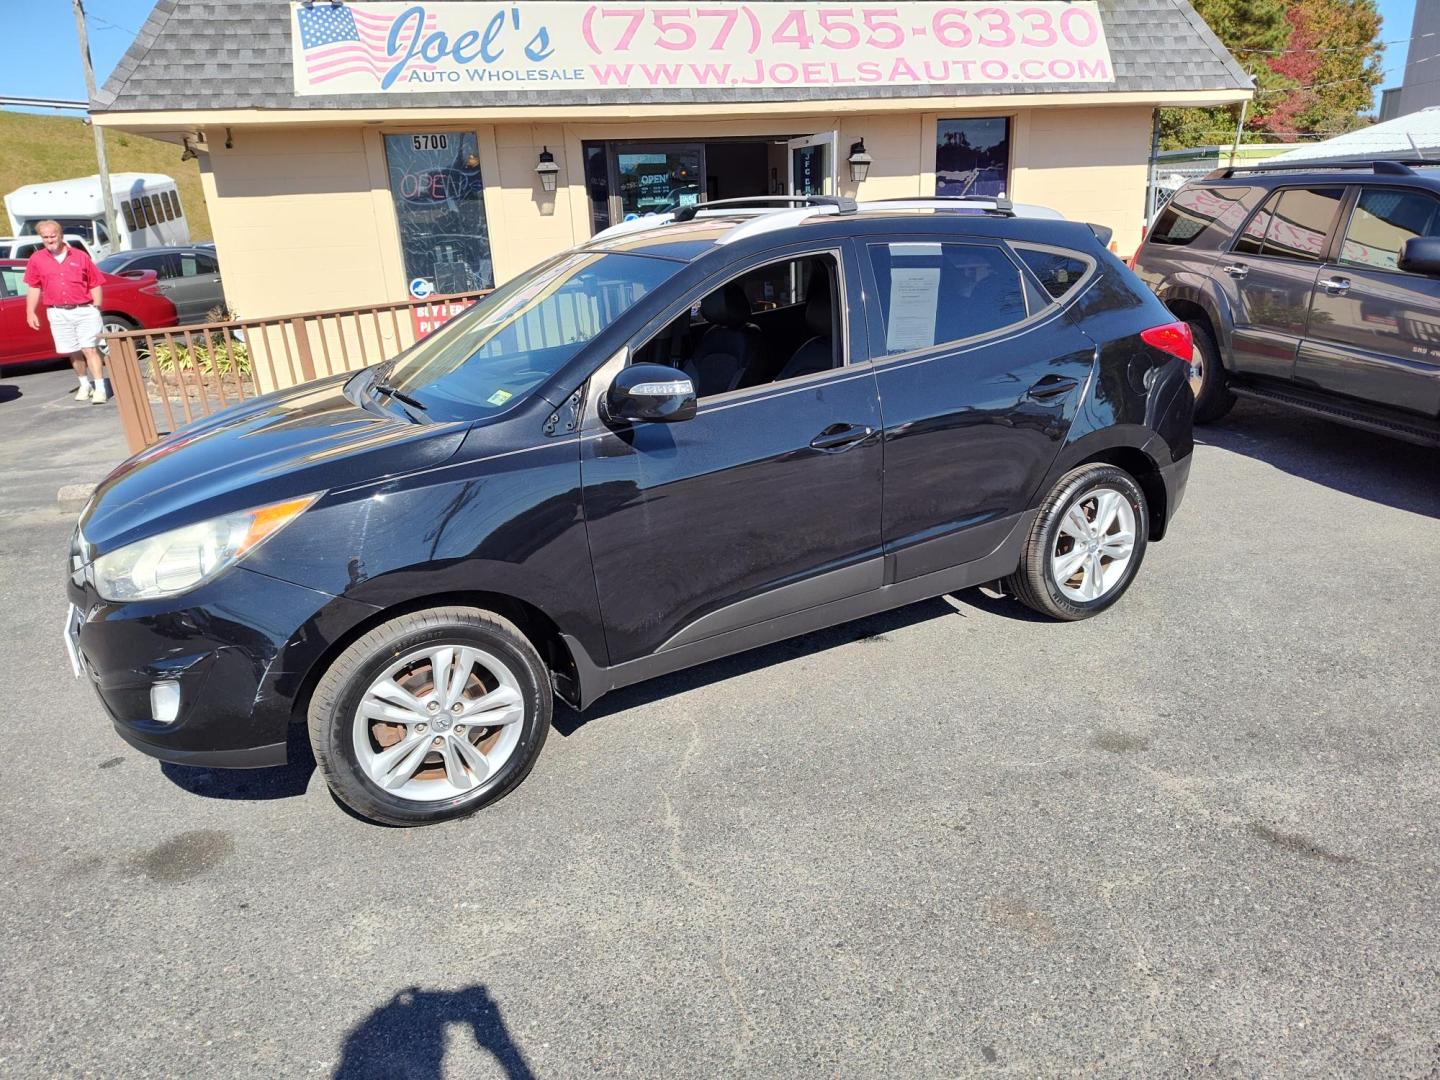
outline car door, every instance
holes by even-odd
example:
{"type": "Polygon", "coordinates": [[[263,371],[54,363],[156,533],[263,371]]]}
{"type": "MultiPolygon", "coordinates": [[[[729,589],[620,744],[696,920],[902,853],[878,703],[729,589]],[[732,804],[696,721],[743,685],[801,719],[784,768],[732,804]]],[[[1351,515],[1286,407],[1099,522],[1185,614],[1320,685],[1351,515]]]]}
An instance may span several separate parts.
{"type": "Polygon", "coordinates": [[[1401,271],[1397,264],[1405,241],[1418,236],[1440,236],[1440,200],[1426,191],[1367,185],[1359,189],[1334,259],[1321,267],[1312,303],[1308,331],[1297,358],[1296,381],[1306,386],[1368,402],[1416,412],[1431,417],[1440,416],[1440,278],[1401,271]]]}
{"type": "Polygon", "coordinates": [[[1212,277],[1224,294],[1233,316],[1232,350],[1225,363],[1234,373],[1289,381],[1293,377],[1296,353],[1305,332],[1315,280],[1345,193],[1344,185],[1303,188],[1281,188],[1271,193],[1232,242],[1228,255],[1221,257],[1212,277]]]}
{"type": "Polygon", "coordinates": [[[40,326],[38,330],[31,330],[26,319],[26,297],[28,289],[23,280],[24,267],[0,267],[0,362],[14,362],[52,357],[56,354],[44,307],[39,308],[40,326]]]}
{"type": "MultiPolygon", "coordinates": [[[[874,372],[866,361],[863,328],[856,328],[861,297],[853,252],[842,242],[778,250],[732,265],[670,306],[591,380],[591,400],[599,397],[627,358],[697,366],[697,385],[718,372],[717,392],[702,397],[690,421],[610,426],[591,409],[581,453],[586,520],[611,665],[617,665],[876,588],[882,583],[880,414],[874,372]],[[822,300],[814,274],[806,284],[805,314],[835,329],[800,344],[791,357],[764,357],[765,381],[731,389],[739,380],[697,354],[682,363],[678,337],[670,328],[704,306],[703,299],[743,280],[767,281],[770,293],[794,288],[800,272],[778,264],[802,267],[819,258],[829,273],[830,300],[822,300]],[[824,336],[831,366],[787,377],[787,370],[801,371],[824,336]]],[[[741,342],[756,327],[740,316],[723,325],[728,338],[741,342]]]]}
{"type": "Polygon", "coordinates": [[[172,256],[176,274],[168,283],[166,294],[176,306],[181,324],[205,321],[208,310],[224,303],[218,266],[214,258],[207,253],[195,251],[179,251],[172,256]]]}
{"type": "Polygon", "coordinates": [[[1063,443],[1094,365],[1095,345],[1067,316],[1067,305],[1094,283],[1095,262],[1076,253],[1038,247],[1017,248],[1034,267],[1051,266],[1048,294],[1003,243],[921,235],[867,238],[861,260],[867,273],[870,335],[885,422],[884,542],[897,581],[970,562],[992,552],[1025,512],[1063,443]]]}

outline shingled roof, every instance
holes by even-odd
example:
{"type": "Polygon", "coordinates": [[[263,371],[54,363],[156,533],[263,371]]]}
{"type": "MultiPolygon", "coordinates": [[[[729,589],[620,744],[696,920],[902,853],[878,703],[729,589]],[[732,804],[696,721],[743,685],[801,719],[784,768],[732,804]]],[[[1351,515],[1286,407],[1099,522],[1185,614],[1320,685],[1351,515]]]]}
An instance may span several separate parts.
{"type": "MultiPolygon", "coordinates": [[[[657,101],[655,90],[495,91],[392,95],[295,96],[291,62],[291,20],[289,0],[159,0],[143,28],[92,103],[94,113],[248,109],[340,109],[625,104],[657,101]]],[[[1098,0],[1116,78],[1113,83],[874,87],[666,89],[662,100],[686,102],[787,101],[814,99],[1124,92],[1225,91],[1251,88],[1250,80],[1186,0],[1098,0]]]]}

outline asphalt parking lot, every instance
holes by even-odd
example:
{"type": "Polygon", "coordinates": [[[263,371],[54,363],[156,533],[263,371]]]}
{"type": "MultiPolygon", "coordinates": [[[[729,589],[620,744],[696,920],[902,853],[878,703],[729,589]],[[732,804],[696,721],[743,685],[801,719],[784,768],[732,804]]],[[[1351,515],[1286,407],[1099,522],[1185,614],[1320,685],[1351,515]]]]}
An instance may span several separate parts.
{"type": "Polygon", "coordinates": [[[7,375],[0,389],[0,582],[10,686],[0,705],[7,746],[0,803],[0,1074],[9,1076],[638,1077],[1106,1076],[1434,1076],[1440,1068],[1440,637],[1440,454],[1244,402],[1219,426],[1202,429],[1189,494],[1168,540],[1150,549],[1135,588],[1110,614],[1071,626],[1039,621],[1016,603],[971,591],[817,634],[615,694],[581,717],[563,710],[535,772],[516,793],[470,820],[413,831],[375,828],[341,812],[308,761],[257,774],[162,767],[119,742],[88,687],[72,678],[61,642],[65,545],[74,518],[54,508],[58,484],[97,479],[124,455],[113,409],[70,403],[68,371],[7,375]]]}

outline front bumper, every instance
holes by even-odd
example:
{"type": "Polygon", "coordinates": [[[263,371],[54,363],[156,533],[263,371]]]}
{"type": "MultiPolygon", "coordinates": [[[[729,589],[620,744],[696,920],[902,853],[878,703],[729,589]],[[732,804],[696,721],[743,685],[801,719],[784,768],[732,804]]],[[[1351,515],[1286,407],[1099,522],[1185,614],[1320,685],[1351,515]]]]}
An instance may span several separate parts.
{"type": "Polygon", "coordinates": [[[65,629],[82,677],[91,683],[119,735],[134,748],[166,762],[207,767],[253,768],[285,764],[288,731],[305,677],[332,643],[375,609],[236,567],[197,591],[167,600],[118,604],[101,600],[89,583],[69,584],[72,617],[65,629]],[[153,716],[151,690],[159,681],[178,684],[178,703],[173,722],[163,724],[153,716]]]}

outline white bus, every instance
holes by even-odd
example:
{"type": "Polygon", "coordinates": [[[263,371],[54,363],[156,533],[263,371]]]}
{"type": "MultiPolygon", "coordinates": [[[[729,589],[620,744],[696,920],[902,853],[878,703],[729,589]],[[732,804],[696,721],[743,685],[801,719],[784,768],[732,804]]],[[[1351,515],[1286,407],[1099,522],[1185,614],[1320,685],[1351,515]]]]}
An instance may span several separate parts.
{"type": "Polygon", "coordinates": [[[118,236],[111,238],[105,230],[103,199],[98,176],[55,181],[21,187],[3,197],[12,230],[17,237],[33,234],[38,223],[45,219],[57,220],[66,234],[78,234],[86,240],[96,258],[119,251],[190,243],[188,223],[173,178],[161,174],[115,173],[110,176],[118,236]]]}

